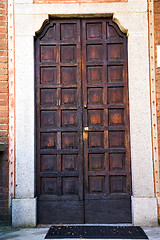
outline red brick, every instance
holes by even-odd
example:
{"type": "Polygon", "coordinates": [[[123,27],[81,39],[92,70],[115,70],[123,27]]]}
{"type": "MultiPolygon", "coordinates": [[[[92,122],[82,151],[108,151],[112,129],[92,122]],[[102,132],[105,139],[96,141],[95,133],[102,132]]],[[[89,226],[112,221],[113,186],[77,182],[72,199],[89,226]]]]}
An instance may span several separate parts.
{"type": "Polygon", "coordinates": [[[160,104],[157,104],[157,111],[160,111],[160,104]]]}
{"type": "Polygon", "coordinates": [[[0,124],[8,124],[8,118],[0,118],[0,124]]]}
{"type": "Polygon", "coordinates": [[[8,91],[9,93],[8,88],[0,88],[0,93],[8,93],[8,91]]]}
{"type": "Polygon", "coordinates": [[[2,8],[2,9],[6,7],[7,6],[3,3],[0,3],[0,8],[2,8]]]}
{"type": "Polygon", "coordinates": [[[0,75],[0,77],[1,81],[5,81],[8,80],[8,75],[0,75]]]}
{"type": "Polygon", "coordinates": [[[155,43],[159,44],[160,43],[160,39],[156,38],[158,39],[155,39],[155,43]]]}
{"type": "Polygon", "coordinates": [[[0,136],[5,136],[3,137],[8,136],[8,131],[4,130],[1,130],[0,132],[0,136]]]}
{"type": "Polygon", "coordinates": [[[7,111],[0,111],[0,117],[5,117],[5,118],[9,116],[9,112],[7,111]]]}
{"type": "Polygon", "coordinates": [[[155,25],[155,29],[154,27],[155,32],[156,32],[160,31],[160,25],[155,25]]]}
{"type": "Polygon", "coordinates": [[[6,9],[0,9],[0,15],[6,15],[7,13],[6,9]]]}
{"type": "Polygon", "coordinates": [[[160,75],[160,68],[156,68],[156,74],[158,74],[159,73],[160,75]]]}
{"type": "MultiPolygon", "coordinates": [[[[8,137],[7,138],[5,137],[1,137],[0,135],[0,142],[2,142],[6,144],[10,143],[9,142],[8,137]]],[[[6,156],[4,152],[2,155],[2,160],[8,160],[8,155],[6,153],[6,156]]]]}
{"type": "MultiPolygon", "coordinates": [[[[0,187],[0,193],[8,193],[8,188],[0,187]]],[[[0,210],[0,212],[1,212],[1,211],[0,210]]]]}
{"type": "Polygon", "coordinates": [[[0,26],[2,26],[7,27],[8,25],[8,23],[6,22],[1,22],[0,20],[0,26]]]}
{"type": "Polygon", "coordinates": [[[8,176],[9,170],[8,168],[0,168],[0,175],[1,175],[7,174],[8,176]]]}
{"type": "MultiPolygon", "coordinates": [[[[4,125],[0,124],[0,130],[8,130],[9,128],[8,124],[2,124],[4,125]]],[[[0,114],[1,116],[1,112],[0,114]]]]}
{"type": "Polygon", "coordinates": [[[160,99],[160,92],[157,92],[157,99],[160,99]]]}
{"type": "Polygon", "coordinates": [[[156,81],[156,91],[160,91],[160,81],[156,81]]]}
{"type": "Polygon", "coordinates": [[[155,9],[156,13],[160,13],[160,8],[157,8],[155,9]]]}
{"type": "Polygon", "coordinates": [[[160,32],[155,32],[155,38],[159,39],[160,37],[160,32]]]}
{"type": "Polygon", "coordinates": [[[0,16],[0,21],[4,21],[7,22],[8,20],[7,16],[0,16]]]}
{"type": "Polygon", "coordinates": [[[8,66],[7,62],[3,62],[5,63],[0,63],[0,69],[2,68],[5,69],[3,68],[7,69],[8,67],[8,66]]]}
{"type": "Polygon", "coordinates": [[[9,34],[0,32],[0,39],[7,39],[8,35],[9,34]]]}
{"type": "Polygon", "coordinates": [[[0,195],[0,201],[3,200],[8,200],[8,194],[3,194],[5,193],[1,194],[0,195]]]}
{"type": "Polygon", "coordinates": [[[160,118],[160,111],[157,111],[157,118],[160,118]]]}
{"type": "Polygon", "coordinates": [[[0,50],[2,50],[6,49],[7,51],[7,45],[5,44],[0,44],[0,50]]]}
{"type": "MultiPolygon", "coordinates": [[[[4,106],[0,104],[1,105],[0,108],[1,111],[8,111],[9,110],[9,106],[7,105],[4,106]]],[[[1,102],[1,101],[0,100],[0,102],[1,102]]]]}
{"type": "Polygon", "coordinates": [[[160,24],[160,19],[159,14],[157,18],[156,16],[154,20],[155,26],[159,26],[160,24]]]}
{"type": "MultiPolygon", "coordinates": [[[[4,100],[0,99],[0,106],[8,106],[8,100],[4,100]]],[[[2,111],[2,108],[1,109],[2,111]]],[[[0,115],[0,117],[1,117],[1,116],[0,115]]]]}
{"type": "MultiPolygon", "coordinates": [[[[1,159],[0,164],[0,168],[8,168],[9,164],[8,161],[2,161],[2,159],[1,159]]],[[[0,156],[1,157],[3,156],[1,155],[6,155],[1,153],[0,156]]]]}
{"type": "Polygon", "coordinates": [[[8,185],[8,180],[0,180],[0,186],[2,186],[6,188],[7,188],[9,184],[8,185]]]}
{"type": "Polygon", "coordinates": [[[0,63],[7,63],[8,59],[7,56],[0,56],[0,63]]]}
{"type": "Polygon", "coordinates": [[[0,68],[0,75],[3,75],[8,74],[8,69],[0,68]]]}
{"type": "MultiPolygon", "coordinates": [[[[6,44],[7,46],[8,42],[7,39],[0,39],[0,44],[6,44]]],[[[4,47],[6,47],[5,45],[4,47]]]]}
{"type": "Polygon", "coordinates": [[[8,28],[6,27],[0,26],[0,32],[3,33],[8,33],[8,28]]]}
{"type": "Polygon", "coordinates": [[[6,50],[2,51],[2,49],[0,52],[0,56],[7,56],[8,55],[8,51],[6,50]]]}
{"type": "Polygon", "coordinates": [[[8,82],[6,81],[0,81],[0,88],[8,88],[8,82]]]}
{"type": "Polygon", "coordinates": [[[9,98],[7,97],[9,97],[7,93],[0,93],[0,99],[5,100],[9,98]]]}

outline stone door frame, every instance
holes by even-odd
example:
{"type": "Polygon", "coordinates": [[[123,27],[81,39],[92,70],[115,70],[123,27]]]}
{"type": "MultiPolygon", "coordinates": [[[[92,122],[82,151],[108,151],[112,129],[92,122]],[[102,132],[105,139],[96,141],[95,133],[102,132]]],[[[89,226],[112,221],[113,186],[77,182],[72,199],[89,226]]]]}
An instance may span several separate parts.
{"type": "Polygon", "coordinates": [[[15,195],[12,204],[12,222],[14,226],[36,226],[36,213],[37,209],[36,205],[35,180],[35,158],[35,127],[34,118],[35,114],[34,79],[34,38],[35,34],[41,27],[44,21],[51,15],[55,17],[78,17],[113,16],[113,20],[117,23],[122,31],[127,33],[128,37],[128,71],[129,95],[131,150],[132,182],[132,223],[135,225],[149,226],[157,225],[157,200],[154,193],[153,165],[152,158],[151,120],[150,103],[149,61],[148,50],[148,27],[147,0],[143,2],[134,2],[130,0],[126,3],[101,3],[97,4],[93,3],[79,4],[33,4],[33,0],[15,0],[15,67],[16,71],[15,75],[16,111],[16,129],[15,134],[16,138],[15,165],[15,195]]]}

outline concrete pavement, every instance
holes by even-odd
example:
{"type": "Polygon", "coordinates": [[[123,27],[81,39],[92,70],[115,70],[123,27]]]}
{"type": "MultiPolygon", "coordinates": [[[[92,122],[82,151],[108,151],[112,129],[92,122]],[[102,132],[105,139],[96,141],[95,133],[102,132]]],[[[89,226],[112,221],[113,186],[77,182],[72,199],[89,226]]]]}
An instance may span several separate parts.
{"type": "MultiPolygon", "coordinates": [[[[17,228],[5,227],[0,227],[0,239],[3,240],[40,240],[44,239],[45,236],[49,228],[50,227],[44,228],[27,228],[21,229],[17,228]]],[[[143,228],[150,240],[160,240],[160,227],[145,227],[143,228]]],[[[66,239],[69,240],[71,239],[66,239]]],[[[74,240],[73,238],[72,240],[74,240]]],[[[86,238],[85,240],[87,240],[86,238]]],[[[96,240],[98,240],[97,238],[96,240]]]]}

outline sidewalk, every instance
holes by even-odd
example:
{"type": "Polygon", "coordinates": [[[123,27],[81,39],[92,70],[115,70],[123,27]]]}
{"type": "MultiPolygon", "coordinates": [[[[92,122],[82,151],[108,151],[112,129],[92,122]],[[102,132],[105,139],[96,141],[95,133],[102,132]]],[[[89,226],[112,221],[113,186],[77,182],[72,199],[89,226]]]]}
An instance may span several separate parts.
{"type": "MultiPolygon", "coordinates": [[[[0,227],[0,239],[3,240],[43,240],[49,228],[28,228],[22,229],[7,227],[0,227]]],[[[150,240],[160,240],[160,227],[145,227],[143,228],[150,240]]],[[[73,237],[72,240],[74,240],[73,237]]],[[[66,239],[69,240],[71,239],[66,239]]],[[[96,240],[98,240],[97,238],[96,240]]],[[[109,240],[108,238],[107,240],[109,240]]]]}

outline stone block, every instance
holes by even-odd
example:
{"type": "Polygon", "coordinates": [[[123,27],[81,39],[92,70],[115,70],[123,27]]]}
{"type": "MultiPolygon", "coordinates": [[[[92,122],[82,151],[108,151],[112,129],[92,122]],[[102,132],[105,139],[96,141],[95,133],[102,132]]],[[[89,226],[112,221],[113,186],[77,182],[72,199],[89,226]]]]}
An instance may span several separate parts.
{"type": "Polygon", "coordinates": [[[146,198],[140,197],[132,197],[132,222],[134,225],[147,226],[158,226],[158,221],[157,204],[157,200],[155,197],[149,198],[151,197],[146,198]]]}
{"type": "Polygon", "coordinates": [[[36,215],[37,209],[37,198],[32,198],[34,199],[13,199],[12,202],[12,225],[15,227],[34,227],[36,226],[37,214],[36,215]]]}

